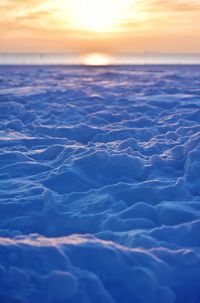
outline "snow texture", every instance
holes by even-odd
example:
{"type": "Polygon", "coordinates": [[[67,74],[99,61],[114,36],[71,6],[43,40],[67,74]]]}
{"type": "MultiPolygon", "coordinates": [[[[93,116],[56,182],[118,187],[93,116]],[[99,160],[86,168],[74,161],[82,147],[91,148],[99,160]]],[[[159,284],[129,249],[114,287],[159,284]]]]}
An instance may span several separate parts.
{"type": "Polygon", "coordinates": [[[0,74],[0,303],[33,303],[38,302],[57,303],[200,303],[200,297],[200,67],[196,66],[80,67],[22,67],[1,67],[0,74]]]}

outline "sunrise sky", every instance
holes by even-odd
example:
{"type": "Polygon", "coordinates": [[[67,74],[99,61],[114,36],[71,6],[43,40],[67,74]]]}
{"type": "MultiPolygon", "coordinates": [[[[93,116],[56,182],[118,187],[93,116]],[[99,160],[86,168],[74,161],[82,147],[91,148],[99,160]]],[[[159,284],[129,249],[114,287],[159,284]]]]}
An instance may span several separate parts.
{"type": "Polygon", "coordinates": [[[95,51],[108,53],[123,52],[129,53],[134,52],[167,52],[196,53],[200,52],[200,0],[192,0],[188,1],[180,0],[87,0],[0,0],[0,52],[91,52],[95,51]]]}

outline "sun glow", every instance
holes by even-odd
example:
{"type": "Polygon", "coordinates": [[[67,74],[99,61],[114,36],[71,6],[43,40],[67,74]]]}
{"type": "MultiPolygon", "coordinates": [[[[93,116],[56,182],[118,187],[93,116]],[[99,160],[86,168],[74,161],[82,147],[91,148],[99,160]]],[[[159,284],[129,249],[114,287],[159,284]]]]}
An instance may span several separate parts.
{"type": "Polygon", "coordinates": [[[74,13],[71,21],[76,29],[83,30],[93,32],[107,32],[114,31],[119,25],[123,17],[123,9],[125,4],[121,1],[113,0],[73,0],[73,9],[74,13]]]}
{"type": "Polygon", "coordinates": [[[99,53],[91,53],[86,55],[85,55],[80,59],[80,63],[84,65],[97,66],[103,66],[111,64],[111,59],[108,55],[99,53]]]}

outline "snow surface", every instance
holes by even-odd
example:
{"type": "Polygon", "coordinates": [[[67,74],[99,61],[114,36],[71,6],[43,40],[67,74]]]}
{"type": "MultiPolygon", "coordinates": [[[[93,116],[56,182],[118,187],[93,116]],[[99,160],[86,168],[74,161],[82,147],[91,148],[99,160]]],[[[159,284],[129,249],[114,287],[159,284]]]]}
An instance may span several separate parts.
{"type": "Polygon", "coordinates": [[[200,303],[200,297],[200,67],[190,66],[88,67],[1,67],[0,74],[0,256],[0,302],[31,303],[40,302],[101,303],[200,303]]]}

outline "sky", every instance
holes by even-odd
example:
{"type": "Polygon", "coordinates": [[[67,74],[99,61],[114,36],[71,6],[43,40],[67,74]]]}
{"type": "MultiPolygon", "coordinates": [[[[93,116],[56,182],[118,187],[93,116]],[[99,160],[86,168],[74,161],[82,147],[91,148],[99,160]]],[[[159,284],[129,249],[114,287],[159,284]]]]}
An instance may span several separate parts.
{"type": "Polygon", "coordinates": [[[0,0],[0,52],[76,52],[83,53],[94,52],[119,53],[163,52],[168,53],[200,53],[200,0],[192,0],[188,1],[180,0],[90,0],[0,0]]]}

